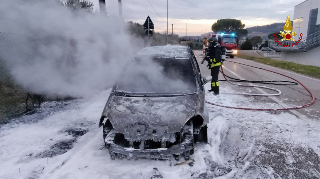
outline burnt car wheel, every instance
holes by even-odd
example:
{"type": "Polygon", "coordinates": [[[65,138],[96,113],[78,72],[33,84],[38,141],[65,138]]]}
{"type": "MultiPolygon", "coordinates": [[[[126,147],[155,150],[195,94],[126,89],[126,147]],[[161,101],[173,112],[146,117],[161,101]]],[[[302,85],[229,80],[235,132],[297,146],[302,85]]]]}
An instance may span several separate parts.
{"type": "Polygon", "coordinates": [[[190,160],[192,155],[194,154],[194,148],[195,144],[199,142],[202,143],[206,143],[208,142],[207,135],[207,125],[204,125],[206,126],[200,128],[200,132],[197,134],[194,133],[195,130],[192,119],[191,121],[186,124],[183,129],[183,136],[182,141],[185,142],[189,143],[189,145],[192,145],[192,149],[184,152],[184,159],[186,160],[190,160]]]}
{"type": "Polygon", "coordinates": [[[204,143],[208,143],[207,130],[207,125],[205,125],[205,126],[201,128],[199,134],[195,134],[194,136],[196,144],[197,142],[204,143]]]}
{"type": "Polygon", "coordinates": [[[189,143],[187,144],[192,145],[192,150],[187,150],[183,153],[185,161],[186,160],[190,160],[191,155],[194,153],[194,150],[193,150],[195,143],[193,131],[194,131],[193,124],[193,122],[191,121],[187,123],[183,128],[183,135],[182,142],[189,143]]]}
{"type": "Polygon", "coordinates": [[[110,144],[107,144],[106,139],[108,136],[114,133],[113,130],[112,124],[111,124],[109,120],[108,119],[104,125],[103,123],[103,137],[105,145],[105,146],[108,150],[110,148],[110,144]]]}

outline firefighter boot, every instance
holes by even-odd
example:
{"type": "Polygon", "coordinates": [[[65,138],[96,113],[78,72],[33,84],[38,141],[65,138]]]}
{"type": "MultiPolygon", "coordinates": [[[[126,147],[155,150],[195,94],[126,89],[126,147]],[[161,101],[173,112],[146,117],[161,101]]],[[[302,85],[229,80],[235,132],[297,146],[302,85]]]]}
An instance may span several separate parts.
{"type": "Polygon", "coordinates": [[[214,92],[215,95],[218,95],[219,93],[219,82],[212,82],[211,85],[211,90],[208,91],[210,92],[214,92]]]}
{"type": "Polygon", "coordinates": [[[219,95],[219,86],[216,86],[214,92],[215,95],[219,95]]]}

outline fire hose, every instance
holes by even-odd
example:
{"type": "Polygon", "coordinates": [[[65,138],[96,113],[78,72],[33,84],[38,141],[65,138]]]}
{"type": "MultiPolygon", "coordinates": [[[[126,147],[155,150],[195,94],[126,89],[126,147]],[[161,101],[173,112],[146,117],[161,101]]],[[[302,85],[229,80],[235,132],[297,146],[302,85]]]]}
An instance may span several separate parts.
{"type": "MultiPolygon", "coordinates": [[[[232,61],[234,63],[237,64],[245,66],[262,70],[276,74],[290,79],[296,82],[286,81],[251,81],[243,80],[232,78],[230,79],[234,79],[232,81],[227,78],[230,77],[226,75],[223,70],[223,66],[221,66],[221,72],[223,75],[225,80],[223,81],[226,81],[234,85],[236,85],[244,87],[255,87],[268,89],[279,92],[276,94],[256,94],[240,93],[240,95],[261,96],[276,96],[281,94],[280,90],[268,87],[255,85],[248,85],[236,84],[233,82],[253,82],[267,84],[275,84],[278,82],[283,82],[288,83],[283,85],[290,85],[299,84],[310,94],[311,100],[310,102],[302,106],[297,106],[286,108],[277,108],[273,109],[263,108],[250,108],[240,107],[228,106],[206,101],[208,104],[221,107],[232,109],[250,110],[259,111],[278,111],[293,110],[305,108],[310,106],[314,104],[315,100],[315,96],[314,95],[306,86],[296,79],[281,73],[259,67],[251,66],[253,65],[248,65],[243,63],[235,62],[232,61]]],[[[226,62],[232,62],[228,61],[226,62]]]]}
{"type": "MultiPolygon", "coordinates": [[[[260,94],[244,93],[221,93],[224,94],[236,95],[253,96],[278,96],[282,94],[283,93],[279,90],[274,88],[264,86],[254,85],[248,85],[238,84],[234,82],[249,82],[251,81],[237,79],[233,78],[231,78],[235,80],[230,81],[232,80],[226,79],[231,77],[228,76],[224,74],[223,67],[221,67],[221,72],[223,75],[225,79],[226,80],[218,80],[221,81],[226,81],[230,83],[231,84],[243,87],[250,87],[259,88],[268,89],[272,91],[276,91],[278,93],[270,94],[266,94],[258,93],[260,94]]],[[[264,83],[262,80],[261,83],[264,83]]],[[[259,81],[254,81],[257,82],[259,81]]],[[[253,82],[252,80],[251,82],[253,82]]]]}

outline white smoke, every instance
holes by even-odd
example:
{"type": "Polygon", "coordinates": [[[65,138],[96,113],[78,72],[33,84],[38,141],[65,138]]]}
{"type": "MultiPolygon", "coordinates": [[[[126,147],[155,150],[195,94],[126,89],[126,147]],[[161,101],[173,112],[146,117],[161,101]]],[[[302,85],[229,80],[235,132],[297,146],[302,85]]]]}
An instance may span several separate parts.
{"type": "Polygon", "coordinates": [[[108,17],[99,13],[91,13],[79,11],[72,11],[58,3],[50,0],[45,1],[2,0],[0,7],[0,36],[2,32],[0,47],[0,57],[6,62],[15,81],[30,91],[41,94],[52,95],[80,97],[91,95],[104,89],[111,87],[121,74],[123,68],[128,60],[131,60],[137,50],[143,47],[143,42],[132,38],[126,30],[126,24],[120,17],[108,17]]]}

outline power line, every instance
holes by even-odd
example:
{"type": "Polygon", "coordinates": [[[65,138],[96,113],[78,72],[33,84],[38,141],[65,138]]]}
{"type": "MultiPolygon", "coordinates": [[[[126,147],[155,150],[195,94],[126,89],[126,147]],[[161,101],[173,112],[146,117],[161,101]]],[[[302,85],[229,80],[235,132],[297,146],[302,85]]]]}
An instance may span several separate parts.
{"type": "Polygon", "coordinates": [[[150,5],[156,13],[161,19],[165,21],[159,14],[155,9],[152,4],[151,4],[149,0],[147,0],[150,5]]]}

